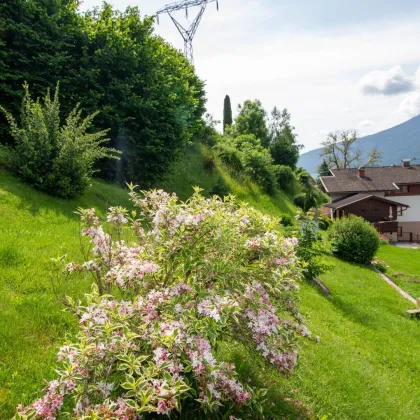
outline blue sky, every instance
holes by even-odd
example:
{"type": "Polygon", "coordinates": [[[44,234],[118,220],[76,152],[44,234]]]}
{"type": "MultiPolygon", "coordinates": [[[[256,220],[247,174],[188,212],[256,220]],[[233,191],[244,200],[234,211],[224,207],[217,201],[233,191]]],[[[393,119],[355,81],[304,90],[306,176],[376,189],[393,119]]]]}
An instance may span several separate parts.
{"type": "MultiPolygon", "coordinates": [[[[234,105],[246,99],[260,98],[268,110],[275,105],[289,108],[300,141],[308,151],[320,145],[329,131],[354,128],[362,135],[371,134],[398,124],[420,113],[420,72],[416,73],[420,63],[420,2],[411,0],[367,0],[361,1],[315,0],[219,0],[220,12],[216,12],[216,4],[209,4],[197,33],[194,44],[196,71],[207,82],[208,110],[217,119],[221,119],[224,95],[229,94],[234,105]]],[[[139,6],[141,13],[150,15],[172,0],[117,0],[109,2],[121,10],[128,5],[139,6]]],[[[183,48],[183,42],[169,18],[163,16],[155,30],[176,47],[183,48]]],[[[88,9],[101,4],[101,0],[85,0],[82,9],[88,9]]],[[[178,18],[187,25],[186,17],[181,13],[178,18]]],[[[191,9],[189,15],[192,20],[195,10],[191,9]]]]}

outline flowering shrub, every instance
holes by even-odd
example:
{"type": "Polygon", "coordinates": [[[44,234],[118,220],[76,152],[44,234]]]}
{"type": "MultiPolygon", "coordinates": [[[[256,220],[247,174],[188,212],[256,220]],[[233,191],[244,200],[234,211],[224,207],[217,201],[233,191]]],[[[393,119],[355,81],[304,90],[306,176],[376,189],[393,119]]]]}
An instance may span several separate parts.
{"type": "Polygon", "coordinates": [[[381,246],[388,245],[390,241],[389,240],[385,235],[381,234],[379,234],[379,245],[381,246]]]}
{"type": "Polygon", "coordinates": [[[132,187],[130,195],[138,213],[129,214],[122,208],[111,208],[106,221],[112,228],[105,231],[93,209],[81,210],[82,234],[88,238],[89,243],[84,264],[70,263],[66,268],[68,272],[90,272],[95,278],[93,289],[85,304],[77,303],[68,298],[67,304],[79,319],[80,327],[76,340],[62,347],[58,354],[57,378],[48,383],[42,397],[27,407],[19,407],[17,418],[52,419],[65,415],[86,419],[137,419],[148,413],[170,415],[182,409],[183,413],[201,410],[205,413],[220,411],[228,414],[246,406],[259,409],[258,399],[265,391],[253,389],[240,381],[234,365],[218,359],[216,348],[221,340],[236,340],[255,350],[282,373],[288,375],[292,373],[297,360],[296,341],[298,337],[310,335],[296,306],[297,281],[301,276],[302,268],[295,255],[296,239],[282,238],[276,229],[278,222],[246,206],[238,206],[231,197],[224,200],[203,198],[198,191],[185,203],[178,202],[177,197],[161,191],[142,192],[139,196],[132,187]]]}
{"type": "Polygon", "coordinates": [[[389,268],[389,267],[385,262],[378,259],[379,258],[375,258],[371,261],[371,265],[381,272],[384,273],[386,273],[389,268]]]}

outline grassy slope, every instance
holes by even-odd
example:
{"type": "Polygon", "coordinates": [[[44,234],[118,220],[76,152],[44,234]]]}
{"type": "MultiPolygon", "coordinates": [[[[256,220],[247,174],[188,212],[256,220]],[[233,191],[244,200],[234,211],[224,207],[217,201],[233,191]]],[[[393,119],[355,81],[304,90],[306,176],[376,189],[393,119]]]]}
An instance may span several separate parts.
{"type": "Polygon", "coordinates": [[[387,273],[399,286],[410,294],[415,298],[420,298],[420,249],[400,248],[390,245],[380,247],[378,254],[378,258],[386,262],[390,267],[387,273]]]}
{"type": "Polygon", "coordinates": [[[310,286],[305,285],[302,289],[302,298],[301,309],[309,313],[309,328],[321,337],[320,344],[309,344],[302,352],[302,361],[296,377],[292,381],[299,390],[298,397],[312,406],[317,413],[330,414],[332,419],[387,419],[400,420],[417,419],[420,411],[420,362],[418,357],[420,350],[420,321],[407,318],[405,311],[412,305],[403,299],[370,269],[331,259],[336,268],[320,277],[332,291],[332,299],[327,299],[310,286]]]}
{"type": "MultiPolygon", "coordinates": [[[[67,253],[78,258],[79,254],[79,228],[78,217],[74,213],[77,207],[96,207],[102,215],[111,204],[128,203],[126,192],[119,188],[95,182],[89,193],[77,200],[60,200],[35,191],[4,172],[0,170],[0,378],[0,418],[5,419],[17,402],[34,394],[42,384],[42,378],[52,374],[51,370],[48,366],[54,360],[57,346],[63,341],[65,332],[74,329],[74,320],[70,315],[62,312],[62,307],[52,295],[50,279],[52,265],[50,259],[67,253]]],[[[82,281],[69,285],[69,293],[77,296],[88,290],[90,282],[82,281]]]]}
{"type": "MultiPolygon", "coordinates": [[[[320,344],[308,343],[303,345],[301,361],[294,377],[287,381],[269,368],[262,368],[253,356],[244,357],[244,352],[231,347],[229,352],[242,366],[243,374],[270,388],[269,399],[265,408],[271,412],[266,418],[306,418],[301,409],[292,403],[296,399],[302,401],[317,414],[331,414],[330,419],[416,419],[420,408],[420,384],[418,356],[420,352],[420,328],[417,320],[410,320],[403,314],[409,305],[374,273],[368,269],[331,259],[337,267],[322,277],[334,295],[328,300],[309,285],[303,285],[301,295],[301,309],[309,314],[308,326],[322,338],[320,344]]],[[[30,401],[42,385],[42,377],[53,377],[51,366],[57,349],[66,334],[75,328],[75,322],[69,315],[61,312],[61,305],[54,300],[49,280],[51,266],[49,258],[66,253],[78,258],[78,221],[73,212],[77,206],[95,206],[102,214],[109,205],[119,203],[126,204],[126,192],[118,188],[95,182],[91,191],[82,199],[70,201],[58,200],[32,190],[0,170],[0,419],[9,418],[15,405],[22,400],[30,401]]],[[[175,173],[171,182],[163,186],[168,190],[174,189],[185,199],[192,183],[209,189],[212,184],[203,174],[198,149],[189,151],[189,159],[175,173]],[[187,164],[195,170],[186,169],[187,164]]],[[[277,213],[276,200],[281,201],[280,197],[275,198],[247,196],[248,186],[237,185],[228,175],[222,173],[240,198],[270,213],[277,213]]],[[[71,285],[69,292],[78,296],[89,287],[89,281],[81,279],[71,285]]],[[[282,211],[293,210],[290,204],[283,205],[282,211]]]]}
{"type": "Polygon", "coordinates": [[[264,212],[271,215],[277,216],[281,213],[287,213],[292,215],[296,213],[296,209],[290,199],[281,191],[277,191],[275,195],[271,197],[263,193],[259,187],[251,182],[240,182],[236,180],[222,167],[218,164],[211,175],[203,171],[203,155],[206,151],[205,147],[195,143],[188,147],[185,155],[180,162],[175,165],[170,175],[166,181],[162,183],[162,188],[168,191],[175,191],[181,199],[185,200],[190,196],[193,191],[193,186],[199,186],[204,189],[204,193],[208,193],[217,182],[218,178],[221,177],[229,188],[231,193],[236,196],[239,201],[243,201],[264,212]]]}

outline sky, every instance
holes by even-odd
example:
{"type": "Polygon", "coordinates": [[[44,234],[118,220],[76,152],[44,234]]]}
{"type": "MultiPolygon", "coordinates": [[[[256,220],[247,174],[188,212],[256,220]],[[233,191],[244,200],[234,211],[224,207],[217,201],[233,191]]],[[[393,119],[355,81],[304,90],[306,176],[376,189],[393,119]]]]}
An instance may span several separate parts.
{"type": "MultiPolygon", "coordinates": [[[[238,104],[247,99],[260,99],[268,112],[274,107],[288,108],[300,142],[306,152],[320,146],[330,131],[355,128],[362,137],[394,126],[420,114],[420,2],[416,0],[354,0],[345,2],[333,0],[219,0],[219,12],[214,2],[208,4],[194,41],[194,60],[197,73],[206,83],[208,112],[218,121],[223,117],[223,101],[226,94],[230,96],[235,115],[238,104]]],[[[171,0],[110,0],[109,3],[122,10],[129,6],[138,6],[142,15],[152,15],[171,0]]],[[[156,32],[177,48],[183,50],[183,41],[169,17],[162,14],[159,25],[155,25],[156,32]]],[[[176,17],[186,28],[200,8],[190,8],[188,21],[182,11],[176,17]]],[[[101,0],[84,0],[81,9],[86,10],[101,5],[101,0]]]]}

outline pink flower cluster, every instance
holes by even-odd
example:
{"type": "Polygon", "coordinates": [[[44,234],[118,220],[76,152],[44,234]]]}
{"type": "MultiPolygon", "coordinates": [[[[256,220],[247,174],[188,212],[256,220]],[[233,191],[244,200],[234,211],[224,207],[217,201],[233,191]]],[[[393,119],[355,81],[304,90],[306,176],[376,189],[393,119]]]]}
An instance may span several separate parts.
{"type": "Polygon", "coordinates": [[[52,420],[62,414],[78,418],[89,417],[130,420],[138,419],[144,412],[138,407],[147,407],[147,412],[169,416],[187,399],[198,409],[216,410],[223,405],[237,408],[249,404],[256,395],[251,386],[240,382],[234,365],[223,362],[214,350],[214,344],[227,339],[253,345],[268,362],[274,364],[283,374],[291,373],[297,361],[295,349],[296,336],[310,336],[295,306],[296,283],[302,270],[295,255],[296,239],[285,239],[277,232],[278,222],[246,206],[238,206],[231,197],[225,201],[203,198],[197,191],[187,203],[178,203],[176,197],[159,190],[137,194],[132,190],[131,198],[140,211],[139,220],[130,220],[127,211],[119,207],[110,207],[107,221],[115,225],[106,234],[93,209],[79,211],[83,224],[82,234],[90,240],[83,264],[67,264],[67,272],[90,271],[97,284],[84,307],[78,304],[71,307],[79,320],[80,329],[75,343],[63,346],[58,353],[58,380],[51,382],[43,397],[19,412],[32,418],[52,420]],[[73,401],[75,405],[74,413],[62,413],[73,401]]]}

